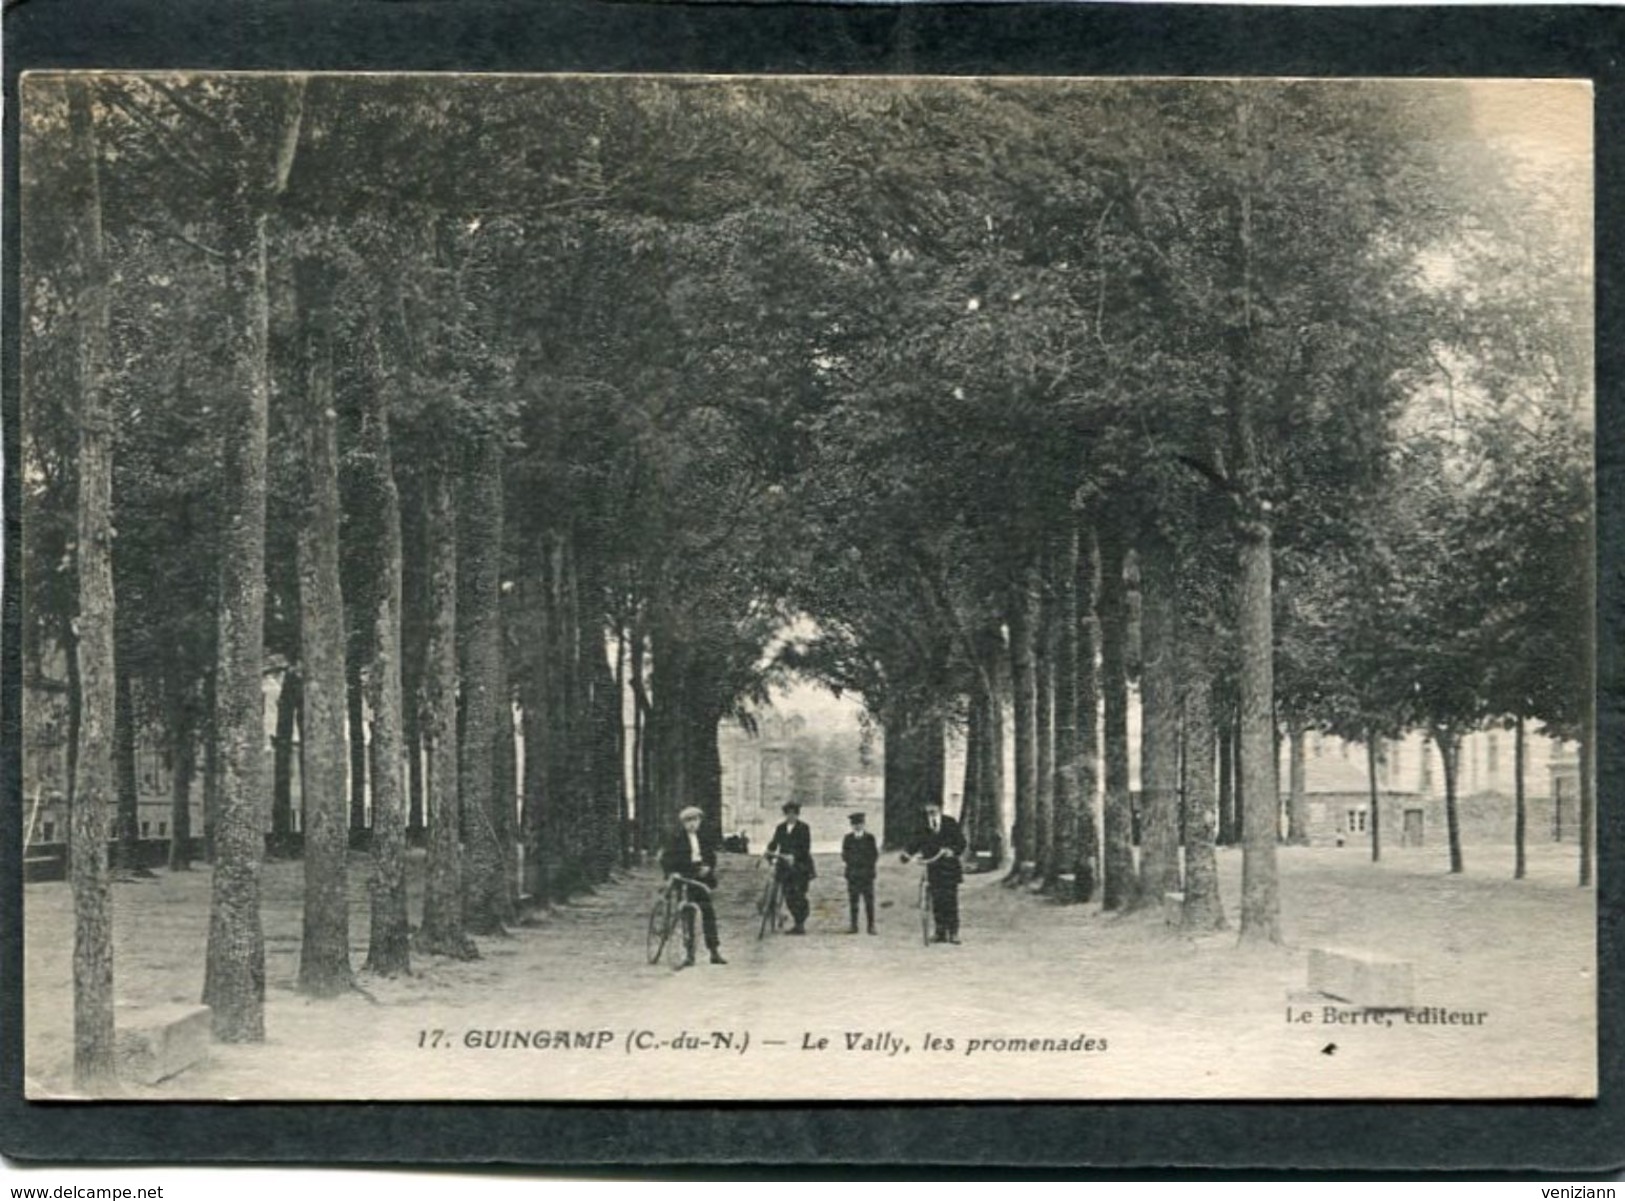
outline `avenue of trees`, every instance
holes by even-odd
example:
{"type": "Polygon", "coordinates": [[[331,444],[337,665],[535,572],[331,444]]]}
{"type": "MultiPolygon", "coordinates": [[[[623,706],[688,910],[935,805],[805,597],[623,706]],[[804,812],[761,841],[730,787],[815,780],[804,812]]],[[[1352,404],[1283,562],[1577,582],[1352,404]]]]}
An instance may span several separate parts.
{"type": "MultiPolygon", "coordinates": [[[[1381,740],[1418,728],[1437,741],[1449,794],[1451,870],[1462,870],[1454,762],[1464,734],[1492,726],[1580,741],[1583,805],[1590,806],[1591,574],[1589,212],[1480,136],[1471,88],[1456,84],[34,75],[24,89],[26,653],[64,652],[69,675],[77,1074],[89,1086],[111,1071],[110,880],[135,835],[134,730],[153,730],[174,766],[173,870],[201,836],[214,872],[204,996],[221,1040],[264,1038],[259,862],[293,833],[290,752],[297,729],[307,896],[298,988],[319,997],[351,988],[345,882],[352,840],[371,849],[369,972],[408,972],[413,955],[457,955],[657,846],[685,803],[720,818],[719,722],[743,718],[789,670],[858,696],[883,739],[887,836],[902,836],[923,798],[946,792],[945,732],[965,737],[962,817],[979,864],[1057,900],[1130,911],[1180,891],[1189,925],[1278,940],[1277,839],[1303,837],[1300,796],[1280,824],[1276,745],[1321,729],[1368,745],[1374,787],[1381,740]],[[1215,845],[1243,847],[1243,894],[1219,898],[1215,845]],[[408,914],[403,856],[427,847],[422,913],[408,914]],[[1130,807],[1130,688],[1140,698],[1140,796],[1130,807]],[[281,680],[268,757],[265,679],[281,680]],[[193,790],[204,796],[204,830],[186,830],[193,790]]],[[[1592,871],[1587,808],[1579,878],[1592,871]]]]}

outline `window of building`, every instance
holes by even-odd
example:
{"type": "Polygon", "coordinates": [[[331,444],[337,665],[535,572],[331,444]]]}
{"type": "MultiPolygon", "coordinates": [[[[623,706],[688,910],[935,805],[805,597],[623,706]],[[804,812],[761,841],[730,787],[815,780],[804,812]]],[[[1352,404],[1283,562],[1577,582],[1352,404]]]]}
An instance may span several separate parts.
{"type": "Polygon", "coordinates": [[[140,824],[140,834],[142,838],[146,838],[150,836],[150,821],[142,821],[140,824]]]}
{"type": "Polygon", "coordinates": [[[55,831],[55,822],[47,820],[43,824],[42,842],[43,841],[48,843],[54,841],[55,831]]]}
{"type": "Polygon", "coordinates": [[[1499,770],[1499,748],[1498,737],[1495,732],[1489,732],[1486,737],[1485,767],[1492,786],[1499,770]]]}
{"type": "Polygon", "coordinates": [[[1346,811],[1346,830],[1351,833],[1361,833],[1367,831],[1367,810],[1363,807],[1358,808],[1352,808],[1346,811]]]}
{"type": "Polygon", "coordinates": [[[1424,743],[1421,749],[1420,766],[1420,790],[1426,792],[1432,788],[1432,744],[1424,743]]]}
{"type": "Polygon", "coordinates": [[[163,838],[167,836],[167,822],[160,821],[158,827],[158,837],[163,838]]]}

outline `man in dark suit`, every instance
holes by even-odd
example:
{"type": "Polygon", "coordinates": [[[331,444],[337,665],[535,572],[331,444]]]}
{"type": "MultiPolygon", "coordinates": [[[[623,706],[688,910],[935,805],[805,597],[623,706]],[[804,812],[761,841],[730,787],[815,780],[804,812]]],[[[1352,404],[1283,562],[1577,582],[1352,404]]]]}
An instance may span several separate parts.
{"type": "Polygon", "coordinates": [[[785,902],[794,923],[789,934],[804,935],[809,906],[807,894],[810,883],[816,874],[811,849],[810,828],[799,819],[800,804],[792,800],[785,803],[782,809],[786,819],[778,825],[766,850],[768,857],[776,857],[776,869],[780,874],[785,902]]]}
{"type": "MultiPolygon", "coordinates": [[[[704,940],[712,964],[721,965],[727,963],[720,952],[717,922],[711,892],[716,883],[717,841],[702,825],[703,813],[698,807],[689,806],[679,812],[680,828],[668,841],[661,853],[661,867],[667,878],[680,877],[701,882],[706,888],[687,887],[688,898],[699,907],[704,940]]],[[[687,952],[686,964],[694,963],[694,933],[690,925],[684,932],[687,952]]]]}
{"type": "Polygon", "coordinates": [[[958,890],[963,875],[962,860],[966,845],[961,828],[955,819],[943,813],[940,801],[932,799],[925,804],[925,821],[907,845],[901,858],[904,863],[917,856],[927,860],[927,881],[931,896],[936,929],[933,941],[959,945],[959,921],[958,890]]]}
{"type": "Polygon", "coordinates": [[[843,838],[842,855],[848,891],[850,916],[849,934],[858,933],[858,913],[860,898],[863,903],[867,921],[867,932],[872,935],[876,933],[874,913],[874,889],[879,852],[875,837],[865,829],[866,814],[859,812],[850,815],[851,831],[843,838]]]}

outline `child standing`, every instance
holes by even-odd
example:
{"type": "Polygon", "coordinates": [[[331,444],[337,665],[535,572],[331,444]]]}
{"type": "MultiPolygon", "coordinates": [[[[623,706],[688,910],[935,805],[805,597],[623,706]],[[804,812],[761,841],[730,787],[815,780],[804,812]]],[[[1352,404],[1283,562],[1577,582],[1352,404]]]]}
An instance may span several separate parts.
{"type": "Polygon", "coordinates": [[[876,933],[874,914],[874,886],[879,852],[875,837],[865,829],[866,814],[857,811],[849,816],[851,830],[842,841],[842,857],[847,882],[850,916],[849,934],[857,934],[859,902],[862,898],[867,920],[867,932],[872,935],[876,933]]]}

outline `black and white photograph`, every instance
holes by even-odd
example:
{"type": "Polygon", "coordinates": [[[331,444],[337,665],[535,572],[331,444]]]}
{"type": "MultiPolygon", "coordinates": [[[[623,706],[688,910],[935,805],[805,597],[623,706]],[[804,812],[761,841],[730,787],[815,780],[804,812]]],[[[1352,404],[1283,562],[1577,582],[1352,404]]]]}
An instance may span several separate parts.
{"type": "Polygon", "coordinates": [[[1592,87],[1584,80],[32,71],[20,91],[23,1077],[29,1101],[952,1101],[1593,1099],[1598,1093],[1592,87]]]}

